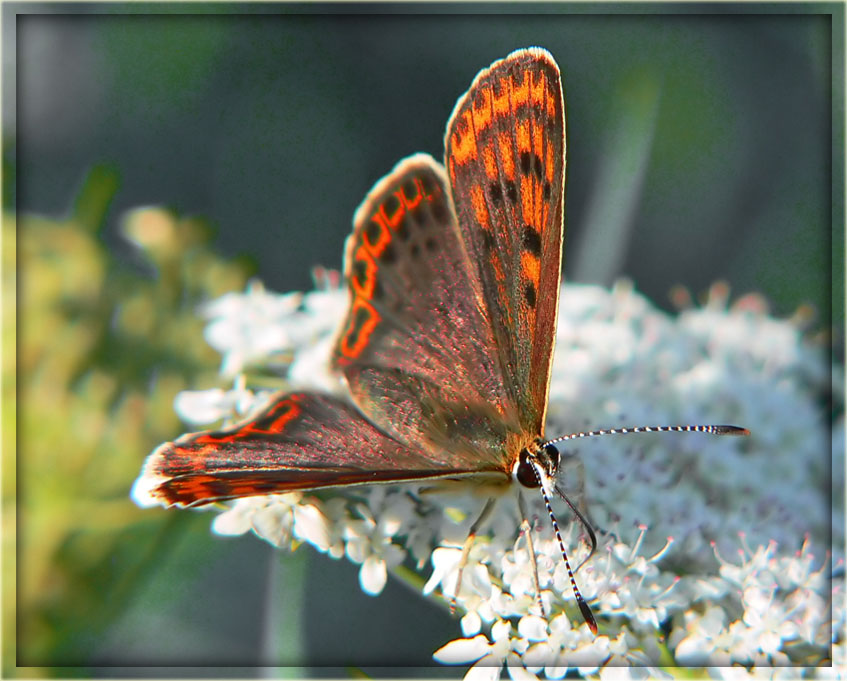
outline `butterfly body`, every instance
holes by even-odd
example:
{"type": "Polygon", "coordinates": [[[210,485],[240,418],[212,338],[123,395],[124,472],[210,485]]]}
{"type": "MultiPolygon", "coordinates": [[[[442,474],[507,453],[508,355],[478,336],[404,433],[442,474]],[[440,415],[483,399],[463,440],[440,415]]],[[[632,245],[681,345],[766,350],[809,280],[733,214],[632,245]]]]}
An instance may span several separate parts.
{"type": "Polygon", "coordinates": [[[257,415],[221,431],[186,435],[153,451],[132,492],[138,504],[193,506],[246,496],[378,482],[481,478],[500,486],[515,480],[528,487],[538,484],[527,463],[541,452],[556,323],[562,258],[565,151],[564,103],[558,67],[548,52],[533,47],[515,52],[482,71],[457,103],[446,129],[444,167],[425,153],[406,158],[374,186],[354,216],[354,230],[346,242],[344,271],[349,293],[348,314],[337,335],[331,364],[345,379],[352,402],[316,393],[280,393],[257,415]]]}

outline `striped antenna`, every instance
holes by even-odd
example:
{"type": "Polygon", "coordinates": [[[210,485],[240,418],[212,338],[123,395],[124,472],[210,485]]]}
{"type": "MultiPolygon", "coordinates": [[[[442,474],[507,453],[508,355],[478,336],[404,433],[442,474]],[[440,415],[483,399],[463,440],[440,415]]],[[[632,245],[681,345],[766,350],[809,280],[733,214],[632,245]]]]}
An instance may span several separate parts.
{"type": "Polygon", "coordinates": [[[720,435],[745,436],[751,434],[748,429],[732,425],[679,425],[675,426],[643,426],[603,429],[574,433],[558,437],[544,442],[542,446],[583,438],[594,437],[604,435],[611,435],[641,433],[690,432],[720,435]]]}

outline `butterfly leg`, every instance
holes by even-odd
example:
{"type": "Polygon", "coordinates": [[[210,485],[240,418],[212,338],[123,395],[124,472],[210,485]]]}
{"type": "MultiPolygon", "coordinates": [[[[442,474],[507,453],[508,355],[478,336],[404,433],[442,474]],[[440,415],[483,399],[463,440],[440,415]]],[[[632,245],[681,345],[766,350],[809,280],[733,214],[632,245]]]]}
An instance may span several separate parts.
{"type": "Polygon", "coordinates": [[[451,614],[455,612],[456,606],[456,599],[461,588],[464,569],[467,564],[470,550],[478,530],[491,514],[497,499],[491,496],[486,503],[480,515],[471,526],[467,537],[464,544],[460,560],[458,573],[455,590],[450,600],[451,601],[450,608],[451,614]]]}
{"type": "MultiPolygon", "coordinates": [[[[553,486],[553,491],[568,505],[583,528],[583,536],[587,535],[591,548],[590,552],[573,571],[576,575],[583,565],[594,555],[597,545],[597,540],[593,524],[587,517],[587,512],[583,513],[579,510],[579,506],[586,507],[585,492],[586,487],[585,476],[585,468],[580,457],[562,451],[560,460],[559,473],[562,479],[577,479],[576,485],[572,486],[575,491],[570,491],[566,494],[557,482],[553,486]],[[564,470],[568,471],[563,475],[561,474],[564,470]]],[[[600,529],[601,534],[605,533],[600,529]]]]}
{"type": "Polygon", "coordinates": [[[589,554],[582,560],[573,572],[576,574],[579,570],[595,553],[597,546],[597,542],[595,530],[591,524],[586,518],[578,509],[574,503],[563,493],[557,485],[552,487],[559,497],[567,503],[571,510],[580,522],[587,533],[591,547],[589,554]]]}
{"type": "Polygon", "coordinates": [[[533,583],[537,601],[542,617],[546,619],[546,615],[541,596],[541,592],[538,574],[536,555],[531,534],[531,525],[528,519],[529,518],[523,497],[519,490],[518,495],[518,504],[522,519],[521,526],[521,532],[526,536],[527,542],[527,548],[532,569],[533,583]]]}

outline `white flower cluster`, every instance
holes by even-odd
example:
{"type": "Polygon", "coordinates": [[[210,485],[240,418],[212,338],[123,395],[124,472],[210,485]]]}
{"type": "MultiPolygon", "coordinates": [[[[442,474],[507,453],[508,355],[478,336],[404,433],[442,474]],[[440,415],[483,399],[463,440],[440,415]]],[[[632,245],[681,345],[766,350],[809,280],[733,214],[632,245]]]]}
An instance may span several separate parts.
{"type": "Polygon", "coordinates": [[[724,290],[716,285],[705,306],[686,309],[676,318],[661,312],[624,284],[610,292],[589,286],[563,288],[547,428],[549,436],[581,429],[618,426],[706,423],[737,424],[751,429],[752,437],[741,439],[703,435],[614,437],[581,441],[575,453],[585,471],[587,495],[594,521],[601,527],[613,528],[627,541],[634,540],[640,522],[650,525],[647,546],[656,551],[668,535],[677,540],[670,560],[689,570],[714,567],[711,541],[723,552],[734,550],[740,531],[753,546],[775,540],[783,551],[797,551],[807,538],[815,554],[822,556],[830,548],[829,529],[835,519],[839,527],[834,546],[844,546],[842,498],[833,509],[826,493],[830,487],[830,414],[823,402],[831,387],[831,370],[823,348],[805,342],[799,325],[769,317],[761,300],[748,295],[728,310],[724,290]]]}
{"type": "MultiPolygon", "coordinates": [[[[504,666],[512,678],[562,678],[570,672],[604,678],[662,676],[661,666],[687,665],[706,668],[712,676],[783,675],[784,669],[818,666],[817,677],[845,662],[843,475],[844,416],[828,438],[830,414],[821,398],[831,389],[843,405],[842,380],[832,380],[824,352],[804,339],[799,324],[768,317],[761,299],[750,295],[728,308],[725,291],[716,286],[704,308],[688,308],[675,318],[657,310],[625,284],[612,289],[570,285],[562,289],[547,427],[549,437],[600,427],[728,422],[750,428],[749,439],[700,435],[633,435],[583,440],[563,453],[558,482],[598,529],[599,549],[575,576],[600,625],[600,635],[592,634],[575,607],[568,574],[536,491],[522,491],[531,508],[531,536],[517,532],[521,522],[515,498],[502,498],[472,544],[459,586],[462,546],[485,501],[461,488],[434,491],[424,484],[348,488],[347,492],[297,493],[238,500],[214,520],[214,531],[225,535],[251,531],[280,548],[307,542],[319,551],[360,564],[361,589],[374,596],[384,588],[388,574],[409,558],[420,568],[433,564],[423,595],[456,601],[463,636],[446,644],[433,655],[441,663],[472,665],[466,679],[498,678],[504,666]],[[536,554],[537,574],[528,553],[530,542],[536,554]],[[736,562],[723,558],[738,551],[736,562]]],[[[274,296],[257,285],[207,307],[210,340],[223,356],[223,374],[237,376],[233,389],[185,393],[176,402],[181,417],[195,423],[241,417],[262,403],[267,394],[248,391],[241,370],[286,356],[289,388],[340,391],[340,382],[327,371],[334,333],[348,303],[335,274],[323,270],[319,290],[300,296],[274,296]]],[[[578,524],[570,524],[563,535],[574,566],[589,554],[578,524]]]]}

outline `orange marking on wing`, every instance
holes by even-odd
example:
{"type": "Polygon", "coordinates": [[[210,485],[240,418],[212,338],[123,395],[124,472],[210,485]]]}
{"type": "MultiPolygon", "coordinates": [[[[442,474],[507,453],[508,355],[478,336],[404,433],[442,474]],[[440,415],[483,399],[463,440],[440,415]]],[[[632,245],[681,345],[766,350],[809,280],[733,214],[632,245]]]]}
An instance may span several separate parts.
{"type": "Polygon", "coordinates": [[[522,176],[520,179],[520,195],[524,219],[531,224],[536,227],[541,224],[535,209],[535,197],[537,193],[535,189],[537,185],[530,176],[522,176]]]}
{"type": "Polygon", "coordinates": [[[421,178],[415,180],[416,185],[419,189],[421,193],[428,202],[432,202],[443,194],[440,184],[436,183],[432,185],[432,191],[430,192],[424,184],[421,178]]]}
{"type": "Polygon", "coordinates": [[[523,76],[520,84],[514,86],[513,89],[512,99],[514,108],[516,110],[521,106],[527,104],[530,96],[530,73],[525,71],[522,75],[523,76]]]}
{"type": "Polygon", "coordinates": [[[543,196],[541,182],[537,178],[533,178],[535,189],[533,224],[537,225],[539,233],[542,234],[545,226],[549,208],[549,202],[543,201],[543,196]]]}
{"type": "Polygon", "coordinates": [[[512,146],[512,138],[507,134],[502,132],[497,135],[497,142],[504,173],[507,179],[515,180],[515,161],[512,146]]]}
{"type": "Polygon", "coordinates": [[[554,120],[558,120],[559,114],[559,101],[553,88],[549,88],[546,93],[545,101],[547,113],[550,118],[554,120]]]}
{"type": "MultiPolygon", "coordinates": [[[[490,263],[494,270],[496,279],[500,282],[503,282],[505,279],[505,273],[503,269],[501,260],[500,260],[499,256],[492,256],[490,263]]],[[[503,294],[504,289],[500,287],[501,297],[503,294]]]]}
{"type": "Polygon", "coordinates": [[[296,401],[296,396],[293,395],[275,405],[273,411],[259,416],[259,423],[250,423],[230,432],[205,434],[198,437],[195,441],[204,445],[199,454],[206,456],[215,454],[215,445],[221,442],[232,442],[242,439],[248,438],[254,434],[263,434],[269,432],[282,432],[286,424],[300,415],[301,410],[296,401]],[[266,420],[273,417],[273,421],[264,426],[266,420]]]}
{"type": "Polygon", "coordinates": [[[491,179],[496,179],[499,175],[496,156],[494,150],[491,146],[486,146],[482,148],[482,157],[486,175],[491,179]]]}
{"type": "Polygon", "coordinates": [[[207,475],[199,475],[192,478],[183,480],[179,480],[179,487],[181,488],[180,497],[187,497],[192,500],[204,499],[212,497],[211,490],[219,481],[215,476],[207,475]]]}
{"type": "Polygon", "coordinates": [[[364,243],[355,252],[353,259],[353,264],[352,271],[349,278],[351,286],[357,298],[361,298],[370,299],[373,295],[376,279],[376,274],[378,269],[373,256],[364,243]],[[364,281],[359,281],[356,275],[359,271],[354,265],[358,262],[364,262],[364,281]]]}
{"type": "Polygon", "coordinates": [[[539,123],[533,126],[532,134],[533,138],[533,150],[539,159],[543,158],[543,153],[544,133],[543,126],[539,123]]]}
{"type": "Polygon", "coordinates": [[[499,97],[496,92],[492,93],[492,107],[495,117],[504,117],[510,115],[511,111],[511,93],[512,91],[510,78],[505,78],[499,81],[500,87],[500,92],[499,97]]]}
{"type": "Polygon", "coordinates": [[[485,201],[484,194],[482,187],[477,184],[470,185],[470,193],[471,203],[478,223],[485,229],[490,230],[491,226],[487,205],[485,201]]]}
{"type": "MultiPolygon", "coordinates": [[[[377,220],[381,225],[396,228],[402,220],[405,214],[405,207],[402,198],[401,199],[402,191],[394,192],[394,196],[398,199],[398,206],[394,213],[389,215],[386,210],[386,202],[384,202],[380,205],[379,214],[384,220],[377,220]]],[[[377,219],[375,215],[373,219],[377,219]]]]}
{"type": "Polygon", "coordinates": [[[491,125],[492,117],[492,94],[489,88],[485,88],[478,91],[472,103],[474,130],[477,135],[491,125]]]}
{"type": "Polygon", "coordinates": [[[540,275],[540,259],[536,256],[527,252],[523,252],[521,255],[521,268],[523,273],[537,288],[540,275]]]}
{"type": "Polygon", "coordinates": [[[361,239],[363,244],[371,254],[377,257],[381,254],[385,247],[391,240],[391,235],[388,229],[383,207],[380,207],[380,210],[372,216],[372,220],[379,228],[379,235],[377,239],[373,244],[370,240],[370,234],[367,228],[362,230],[361,235],[361,239]]]}
{"type": "Polygon", "coordinates": [[[509,303],[510,298],[506,291],[505,286],[501,283],[499,281],[497,286],[498,292],[498,297],[501,307],[501,311],[506,315],[506,324],[510,327],[515,327],[515,321],[512,309],[509,303]]]}
{"type": "Polygon", "coordinates": [[[423,186],[420,179],[416,178],[414,184],[417,191],[413,197],[407,197],[405,193],[405,189],[400,189],[396,194],[400,199],[407,210],[411,211],[417,207],[424,198],[423,186]]]}
{"type": "Polygon", "coordinates": [[[250,496],[261,493],[255,486],[250,483],[244,483],[230,482],[230,491],[235,496],[250,496]]]}
{"type": "Polygon", "coordinates": [[[546,84],[547,86],[546,76],[543,72],[539,72],[537,81],[533,82],[530,75],[530,100],[532,104],[543,105],[545,101],[545,97],[547,89],[546,84]]]}
{"type": "Polygon", "coordinates": [[[356,298],[353,302],[351,308],[348,327],[341,340],[338,347],[346,359],[356,359],[367,346],[370,336],[381,320],[380,315],[366,299],[356,298]]]}
{"type": "Polygon", "coordinates": [[[525,119],[524,120],[520,120],[515,123],[517,146],[518,152],[529,151],[531,148],[531,142],[529,120],[525,119]]]}
{"type": "Polygon", "coordinates": [[[451,137],[452,158],[459,164],[464,164],[477,157],[477,149],[476,140],[470,120],[472,115],[470,109],[463,112],[461,121],[459,122],[464,124],[464,132],[460,131],[460,126],[458,123],[451,137]]]}
{"type": "Polygon", "coordinates": [[[555,155],[556,153],[552,139],[548,138],[546,140],[546,154],[544,155],[545,163],[545,176],[547,181],[552,185],[554,181],[556,160],[555,155]]]}
{"type": "Polygon", "coordinates": [[[197,451],[196,456],[205,457],[214,452],[220,442],[229,440],[232,438],[226,436],[222,437],[216,433],[205,433],[197,436],[194,442],[197,444],[202,445],[201,449],[197,451]]]}
{"type": "Polygon", "coordinates": [[[300,415],[301,409],[294,400],[289,399],[281,402],[277,406],[277,411],[285,407],[285,411],[276,417],[268,429],[273,432],[282,432],[288,423],[300,415]]]}
{"type": "Polygon", "coordinates": [[[260,478],[254,481],[247,480],[242,482],[230,482],[232,496],[239,497],[243,497],[265,495],[272,491],[281,492],[295,488],[291,481],[275,481],[272,485],[266,480],[260,478]]]}

